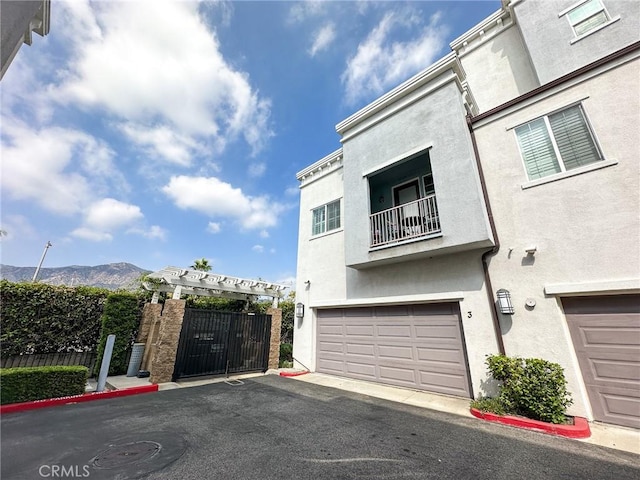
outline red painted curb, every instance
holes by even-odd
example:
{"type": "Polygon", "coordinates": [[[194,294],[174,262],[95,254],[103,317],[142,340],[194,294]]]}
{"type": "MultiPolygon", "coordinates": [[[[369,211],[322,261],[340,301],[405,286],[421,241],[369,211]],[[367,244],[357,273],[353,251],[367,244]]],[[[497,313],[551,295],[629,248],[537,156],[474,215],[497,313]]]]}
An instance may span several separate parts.
{"type": "Polygon", "coordinates": [[[503,416],[488,412],[484,412],[471,407],[470,411],[473,416],[489,421],[496,422],[516,427],[538,431],[549,434],[572,438],[588,438],[591,434],[588,422],[585,418],[579,417],[574,417],[574,425],[558,424],[554,424],[525,418],[510,416],[503,416]]]}
{"type": "Polygon", "coordinates": [[[0,414],[25,411],[53,406],[86,402],[96,400],[121,397],[158,391],[158,384],[152,384],[150,385],[140,386],[117,390],[87,393],[79,395],[50,399],[39,400],[35,401],[1,405],[0,408],[0,414]]]}
{"type": "Polygon", "coordinates": [[[279,375],[283,377],[294,377],[304,375],[310,373],[309,371],[304,371],[300,372],[280,372],[279,375]]]}

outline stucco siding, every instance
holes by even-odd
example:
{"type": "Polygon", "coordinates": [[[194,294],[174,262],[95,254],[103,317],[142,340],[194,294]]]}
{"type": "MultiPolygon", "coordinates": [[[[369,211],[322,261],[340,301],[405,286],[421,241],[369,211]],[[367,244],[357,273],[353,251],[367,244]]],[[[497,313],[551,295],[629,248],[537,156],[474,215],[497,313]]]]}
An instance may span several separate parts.
{"type": "Polygon", "coordinates": [[[427,96],[358,134],[347,139],[343,145],[344,158],[345,224],[345,252],[347,265],[355,266],[378,260],[401,257],[413,253],[425,252],[479,242],[490,244],[490,236],[469,135],[465,122],[465,112],[460,93],[455,83],[451,81],[427,96]],[[406,246],[369,253],[369,201],[368,179],[362,174],[394,158],[401,159],[404,154],[421,147],[429,150],[443,237],[435,240],[417,242],[406,246]]]}
{"type": "Polygon", "coordinates": [[[613,20],[619,16],[619,20],[572,43],[575,36],[566,16],[558,17],[560,13],[576,4],[576,0],[524,0],[519,2],[514,2],[513,11],[529,52],[539,80],[543,84],[595,61],[624,47],[640,40],[640,2],[624,0],[601,0],[613,20]]]}
{"type": "Polygon", "coordinates": [[[637,279],[640,275],[640,251],[637,246],[640,235],[640,164],[639,160],[640,120],[640,60],[636,59],[564,89],[550,92],[533,104],[476,126],[475,132],[487,182],[487,188],[502,248],[491,261],[490,269],[493,285],[510,290],[516,313],[502,318],[507,354],[539,357],[558,362],[565,367],[570,388],[574,393],[575,404],[570,411],[575,414],[590,415],[580,374],[559,299],[545,294],[545,286],[553,284],[580,284],[637,279]],[[527,179],[513,127],[581,100],[608,166],[524,189],[527,179]],[[538,247],[534,255],[528,255],[524,250],[530,246],[538,247]],[[528,299],[535,301],[535,307],[524,306],[528,299]]]}
{"type": "Polygon", "coordinates": [[[312,238],[312,209],[343,197],[342,168],[338,168],[314,181],[302,186],[300,201],[300,218],[299,223],[296,291],[296,301],[305,304],[305,317],[301,320],[296,318],[294,324],[294,356],[308,368],[313,368],[315,360],[313,356],[315,336],[313,325],[314,319],[310,302],[331,299],[346,299],[346,288],[344,250],[344,232],[343,228],[312,238]]]}
{"type": "Polygon", "coordinates": [[[460,55],[460,59],[466,73],[466,77],[479,112],[481,113],[509,100],[536,88],[539,84],[518,28],[513,25],[469,52],[460,55]]]}

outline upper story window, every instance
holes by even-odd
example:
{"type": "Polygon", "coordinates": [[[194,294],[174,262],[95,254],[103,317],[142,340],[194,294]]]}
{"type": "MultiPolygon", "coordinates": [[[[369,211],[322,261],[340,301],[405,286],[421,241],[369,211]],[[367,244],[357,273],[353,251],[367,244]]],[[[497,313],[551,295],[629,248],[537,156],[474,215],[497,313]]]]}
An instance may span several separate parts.
{"type": "Polygon", "coordinates": [[[575,105],[560,111],[538,118],[516,128],[515,131],[528,176],[532,180],[563,172],[596,162],[603,159],[597,146],[581,105],[575,105]]]}
{"type": "Polygon", "coordinates": [[[340,228],[341,224],[340,217],[340,199],[327,204],[312,210],[312,235],[317,235],[340,228]]]}
{"type": "Polygon", "coordinates": [[[580,37],[612,21],[601,0],[585,0],[574,7],[564,11],[559,16],[566,15],[569,22],[576,36],[580,37]]]}

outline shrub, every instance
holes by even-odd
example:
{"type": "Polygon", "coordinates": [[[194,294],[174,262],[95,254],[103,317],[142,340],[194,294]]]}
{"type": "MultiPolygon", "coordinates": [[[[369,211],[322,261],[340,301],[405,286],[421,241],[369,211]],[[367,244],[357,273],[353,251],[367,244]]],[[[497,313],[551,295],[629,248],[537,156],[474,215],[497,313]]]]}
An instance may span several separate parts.
{"type": "Polygon", "coordinates": [[[288,343],[280,343],[280,348],[279,367],[285,367],[284,362],[289,363],[293,366],[292,348],[292,344],[288,343]]]}
{"type": "Polygon", "coordinates": [[[2,314],[0,318],[2,353],[3,358],[15,355],[83,351],[95,351],[99,337],[101,316],[104,302],[109,292],[108,290],[82,286],[78,287],[56,286],[32,282],[16,283],[1,280],[0,285],[0,302],[2,306],[2,314]]]}
{"type": "Polygon", "coordinates": [[[484,412],[489,412],[494,413],[498,415],[504,415],[507,413],[504,406],[501,401],[499,397],[481,397],[477,399],[471,401],[471,407],[484,412]]]}
{"type": "Polygon", "coordinates": [[[107,338],[111,334],[116,336],[109,368],[109,375],[121,375],[127,372],[127,354],[136,337],[141,317],[141,308],[139,299],[136,295],[128,293],[113,293],[108,296],[105,303],[102,318],[102,327],[96,366],[96,370],[100,369],[107,338]]]}
{"type": "Polygon", "coordinates": [[[0,391],[0,404],[6,404],[76,395],[84,393],[88,371],[87,367],[81,366],[49,366],[47,367],[27,367],[0,369],[0,382],[2,387],[0,391]]]}
{"type": "Polygon", "coordinates": [[[500,393],[496,399],[482,399],[478,400],[484,408],[498,414],[502,413],[489,408],[501,409],[506,413],[521,415],[533,419],[557,424],[566,422],[566,408],[572,404],[572,399],[566,388],[566,381],[562,367],[556,363],[534,358],[526,359],[501,355],[492,355],[487,358],[486,363],[493,378],[501,382],[500,393]]]}

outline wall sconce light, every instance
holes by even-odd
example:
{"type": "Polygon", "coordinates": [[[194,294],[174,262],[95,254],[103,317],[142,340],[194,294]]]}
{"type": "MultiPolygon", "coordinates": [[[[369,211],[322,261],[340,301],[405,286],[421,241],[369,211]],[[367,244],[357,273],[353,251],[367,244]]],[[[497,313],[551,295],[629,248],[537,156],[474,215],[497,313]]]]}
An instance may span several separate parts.
{"type": "Polygon", "coordinates": [[[303,318],[304,316],[304,304],[302,303],[297,303],[295,307],[295,314],[296,318],[303,318]]]}
{"type": "Polygon", "coordinates": [[[501,313],[510,315],[515,313],[515,311],[511,301],[511,296],[509,291],[505,289],[501,289],[497,291],[497,296],[499,308],[501,313]]]}

